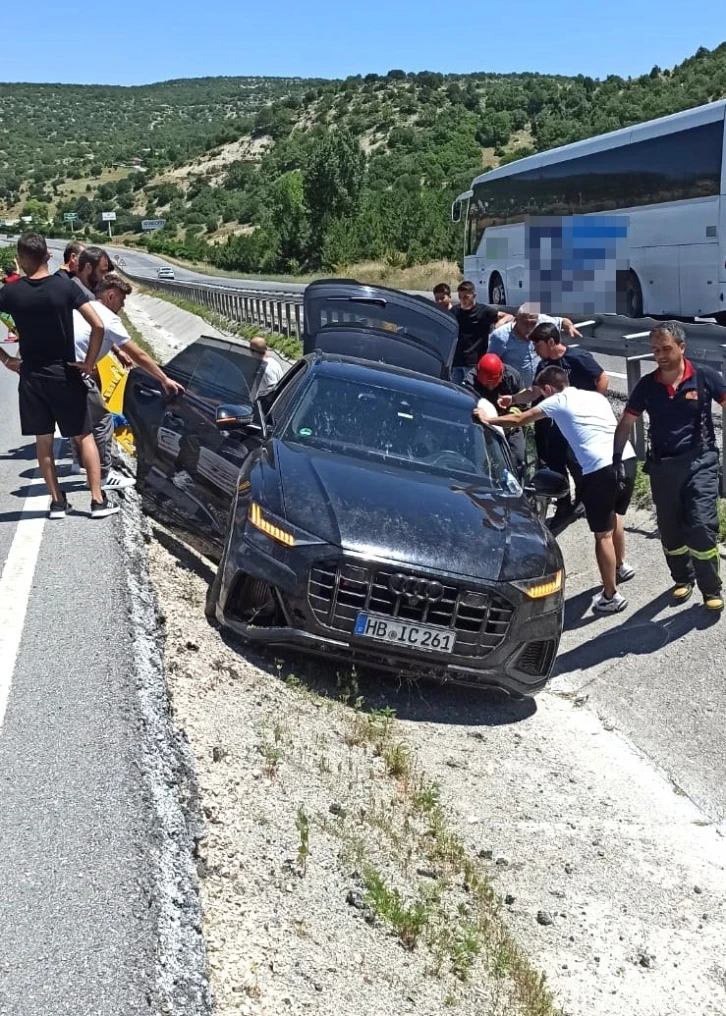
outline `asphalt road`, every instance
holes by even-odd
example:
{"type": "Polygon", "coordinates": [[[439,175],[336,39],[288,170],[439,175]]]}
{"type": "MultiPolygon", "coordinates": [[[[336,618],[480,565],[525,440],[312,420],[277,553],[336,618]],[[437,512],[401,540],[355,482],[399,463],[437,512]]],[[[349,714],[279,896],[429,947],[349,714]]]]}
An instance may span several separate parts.
{"type": "Polygon", "coordinates": [[[139,704],[140,676],[134,658],[133,616],[122,549],[120,516],[94,521],[89,520],[90,494],[74,477],[64,481],[75,512],[64,520],[46,521],[47,494],[36,474],[33,443],[20,436],[16,405],[16,377],[0,369],[0,397],[7,410],[0,419],[0,811],[0,1013],[5,1016],[142,1016],[158,1009],[158,952],[164,945],[164,901],[158,885],[158,860],[163,850],[145,740],[146,722],[139,704]]]}

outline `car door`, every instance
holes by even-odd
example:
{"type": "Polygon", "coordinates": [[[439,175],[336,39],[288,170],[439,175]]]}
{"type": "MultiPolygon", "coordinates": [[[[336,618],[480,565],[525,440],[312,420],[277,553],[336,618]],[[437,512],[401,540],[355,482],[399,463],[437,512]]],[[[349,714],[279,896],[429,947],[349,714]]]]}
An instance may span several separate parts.
{"type": "Polygon", "coordinates": [[[185,395],[169,400],[164,398],[160,385],[142,373],[132,382],[127,415],[134,427],[141,425],[144,435],[139,453],[143,458],[143,494],[148,505],[166,524],[183,531],[202,552],[216,556],[223,543],[229,509],[242,463],[258,440],[233,431],[219,431],[215,421],[216,408],[221,404],[252,405],[264,370],[262,361],[239,342],[204,337],[184,350],[165,367],[165,372],[185,386],[185,395]],[[155,415],[150,408],[156,386],[155,415]]]}

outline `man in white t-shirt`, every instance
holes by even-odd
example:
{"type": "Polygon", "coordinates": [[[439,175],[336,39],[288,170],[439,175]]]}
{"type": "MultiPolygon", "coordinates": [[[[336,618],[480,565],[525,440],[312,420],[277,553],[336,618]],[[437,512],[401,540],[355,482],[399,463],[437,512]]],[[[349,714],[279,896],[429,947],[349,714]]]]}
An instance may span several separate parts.
{"type": "MultiPolygon", "coordinates": [[[[150,356],[133,341],[118,315],[124,305],[126,297],[132,292],[132,287],[119,274],[111,272],[106,274],[96,288],[96,299],[89,302],[104,324],[104,336],[96,363],[116,347],[123,350],[132,362],[160,381],[166,393],[171,396],[184,392],[183,387],[166,375],[150,356]]],[[[119,490],[133,485],[135,481],[112,470],[113,418],[106,407],[100,392],[97,379],[96,389],[87,398],[93,433],[101,458],[102,490],[119,490]]],[[[80,314],[74,311],[74,334],[76,355],[85,358],[90,336],[90,329],[80,314]]]]}
{"type": "Polygon", "coordinates": [[[250,340],[249,350],[264,362],[264,374],[256,395],[260,398],[274,388],[283,376],[285,372],[279,361],[269,353],[266,339],[262,336],[256,336],[250,340]]]}
{"type": "MultiPolygon", "coordinates": [[[[582,470],[581,499],[590,528],[595,537],[597,561],[603,583],[603,591],[593,601],[593,610],[598,613],[616,613],[626,608],[627,601],[618,590],[617,584],[635,576],[634,570],[625,560],[625,539],[622,518],[628,509],[634,488],[637,461],[632,445],[628,444],[623,453],[623,477],[618,476],[613,467],[613,445],[617,422],[608,400],[598,392],[581,390],[570,386],[568,376],[564,370],[551,365],[538,374],[537,385],[545,397],[538,405],[520,414],[498,417],[497,425],[504,428],[524,426],[545,417],[554,421],[570,446],[582,470]]],[[[476,409],[474,415],[486,422],[476,409]]]]}

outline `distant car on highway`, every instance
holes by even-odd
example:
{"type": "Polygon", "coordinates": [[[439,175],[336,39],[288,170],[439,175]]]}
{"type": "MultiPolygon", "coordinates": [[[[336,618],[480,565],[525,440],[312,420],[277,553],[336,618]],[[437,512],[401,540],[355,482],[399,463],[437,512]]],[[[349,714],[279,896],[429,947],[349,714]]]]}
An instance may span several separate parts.
{"type": "MultiPolygon", "coordinates": [[[[163,369],[186,387],[186,396],[167,401],[157,381],[137,368],[129,377],[123,411],[134,429],[138,460],[138,485],[147,507],[220,564],[208,594],[207,613],[248,641],[274,647],[293,646],[302,651],[405,674],[530,696],[546,685],[557,652],[563,621],[564,571],[558,544],[535,515],[500,431],[473,422],[474,395],[448,381],[459,329],[454,318],[423,298],[336,279],[314,283],[306,289],[304,353],[272,391],[258,398],[265,365],[240,340],[203,337],[177,354],[163,369]]],[[[532,480],[546,497],[553,496],[550,474],[532,480]]]]}
{"type": "Polygon", "coordinates": [[[158,269],[157,274],[158,279],[175,280],[175,274],[173,269],[169,266],[163,266],[158,269]]]}

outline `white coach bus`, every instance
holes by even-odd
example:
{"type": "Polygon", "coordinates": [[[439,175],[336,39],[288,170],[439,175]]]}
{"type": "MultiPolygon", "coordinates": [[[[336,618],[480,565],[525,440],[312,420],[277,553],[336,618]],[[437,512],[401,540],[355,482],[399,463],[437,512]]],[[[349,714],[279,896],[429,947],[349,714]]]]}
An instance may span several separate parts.
{"type": "Polygon", "coordinates": [[[713,316],[726,325],[726,162],[724,132],[726,104],[724,100],[530,156],[476,177],[470,190],[458,197],[452,207],[452,219],[465,222],[464,275],[475,283],[481,300],[509,306],[540,298],[541,282],[532,282],[530,258],[525,251],[525,223],[536,217],[575,217],[580,223],[600,216],[625,217],[627,236],[617,278],[617,306],[598,307],[598,286],[591,278],[591,310],[616,311],[633,317],[671,315],[679,317],[713,316]]]}

